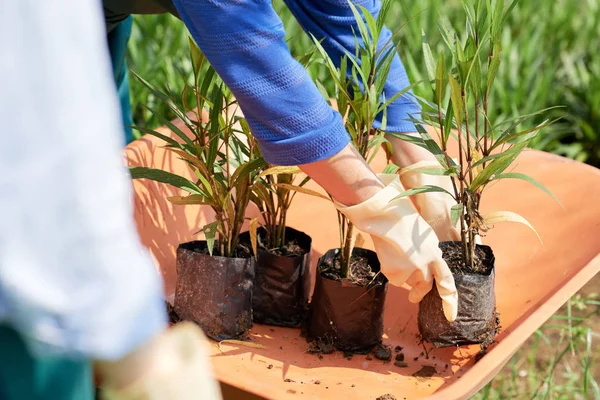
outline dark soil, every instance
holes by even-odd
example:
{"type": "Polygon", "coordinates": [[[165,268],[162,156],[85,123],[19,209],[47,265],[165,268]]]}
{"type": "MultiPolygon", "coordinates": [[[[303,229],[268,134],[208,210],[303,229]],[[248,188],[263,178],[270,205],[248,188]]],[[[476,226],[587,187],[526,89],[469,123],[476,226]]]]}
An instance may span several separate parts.
{"type": "Polygon", "coordinates": [[[394,396],[390,394],[385,394],[383,395],[378,397],[376,400],[396,400],[398,399],[394,396]]]}
{"type": "MultiPolygon", "coordinates": [[[[273,249],[269,248],[265,245],[266,240],[264,236],[265,231],[261,228],[259,231],[257,243],[258,247],[272,254],[279,256],[288,257],[292,257],[301,256],[307,253],[309,249],[305,249],[299,245],[297,239],[286,240],[286,244],[282,247],[273,249]]],[[[242,242],[241,245],[249,250],[252,249],[251,243],[242,242]]]]}
{"type": "Polygon", "coordinates": [[[335,350],[335,345],[333,341],[326,337],[322,338],[318,338],[310,343],[310,347],[308,348],[307,352],[311,354],[332,354],[335,350]]]}
{"type": "MultiPolygon", "coordinates": [[[[363,256],[352,256],[351,258],[349,275],[347,279],[352,283],[361,286],[367,286],[372,283],[377,276],[377,273],[373,272],[367,258],[363,256]]],[[[321,274],[326,278],[338,281],[342,280],[341,271],[341,259],[339,256],[332,259],[328,259],[323,262],[321,269],[321,274]]]]}
{"type": "Polygon", "coordinates": [[[411,376],[416,377],[431,377],[438,373],[437,372],[435,368],[436,367],[430,366],[424,366],[418,371],[416,372],[411,376]]]}
{"type": "Polygon", "coordinates": [[[373,350],[373,354],[377,359],[385,361],[390,361],[392,357],[392,352],[390,347],[382,344],[380,344],[373,350]]]}
{"type": "Polygon", "coordinates": [[[278,249],[265,249],[271,253],[279,256],[292,257],[300,256],[306,253],[307,251],[298,245],[296,240],[291,240],[284,246],[278,249]]]}
{"type": "Polygon", "coordinates": [[[463,255],[461,246],[459,243],[451,242],[443,242],[439,244],[443,252],[443,257],[453,274],[471,274],[475,273],[488,274],[491,267],[487,261],[488,261],[491,255],[478,246],[475,252],[474,269],[466,265],[463,255]]]}

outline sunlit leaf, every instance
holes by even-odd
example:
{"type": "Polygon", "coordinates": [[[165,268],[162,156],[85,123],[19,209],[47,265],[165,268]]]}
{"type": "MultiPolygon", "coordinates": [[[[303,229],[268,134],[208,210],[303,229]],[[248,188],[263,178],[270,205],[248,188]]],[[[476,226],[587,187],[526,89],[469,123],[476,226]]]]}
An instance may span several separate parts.
{"type": "Polygon", "coordinates": [[[474,192],[481,186],[485,184],[496,175],[501,173],[510,166],[524,148],[524,145],[519,145],[513,147],[511,152],[507,152],[495,159],[483,169],[483,171],[474,178],[470,186],[470,190],[474,192]]]}
{"type": "Polygon", "coordinates": [[[400,168],[396,165],[391,163],[389,165],[388,163],[384,169],[383,169],[382,173],[385,174],[395,174],[399,169],[400,168]]]}
{"type": "Polygon", "coordinates": [[[263,171],[259,174],[259,177],[267,176],[268,175],[291,174],[297,174],[302,173],[302,171],[299,167],[295,166],[275,166],[267,169],[263,171]]]}
{"type": "Polygon", "coordinates": [[[197,194],[204,195],[203,191],[194,183],[187,179],[175,174],[163,170],[145,167],[130,167],[129,170],[133,179],[148,179],[173,186],[186,191],[192,194],[197,194]]]}
{"type": "Polygon", "coordinates": [[[273,185],[277,187],[287,188],[286,189],[317,197],[328,200],[330,200],[330,198],[317,192],[313,190],[302,187],[289,184],[279,184],[277,183],[273,185]]]}
{"type": "Polygon", "coordinates": [[[436,63],[434,59],[424,30],[422,30],[422,46],[424,57],[426,68],[428,73],[429,81],[433,83],[436,79],[436,63]]]}
{"type": "Polygon", "coordinates": [[[173,196],[167,197],[167,200],[173,204],[180,205],[211,205],[211,204],[206,197],[201,195],[195,194],[196,195],[180,196],[173,196]]]}
{"type": "Polygon", "coordinates": [[[395,200],[405,197],[424,193],[435,192],[446,193],[451,196],[453,195],[445,189],[441,187],[432,185],[426,185],[422,186],[409,189],[403,192],[399,195],[392,199],[392,201],[395,200]]]}
{"type": "Polygon", "coordinates": [[[258,223],[258,219],[257,217],[250,219],[249,227],[249,231],[252,249],[256,259],[258,260],[257,241],[258,232],[257,234],[258,223]]]}
{"type": "Polygon", "coordinates": [[[509,179],[518,179],[526,181],[534,185],[546,193],[554,199],[560,206],[564,208],[560,201],[543,185],[539,182],[533,178],[525,174],[519,173],[509,172],[511,173],[503,173],[495,177],[494,180],[509,179]]]}
{"type": "Polygon", "coordinates": [[[538,238],[540,242],[542,242],[541,238],[537,232],[531,224],[523,217],[516,213],[508,211],[496,211],[485,215],[483,219],[486,225],[493,225],[497,223],[504,222],[512,222],[519,223],[525,225],[531,229],[535,233],[538,238]]]}

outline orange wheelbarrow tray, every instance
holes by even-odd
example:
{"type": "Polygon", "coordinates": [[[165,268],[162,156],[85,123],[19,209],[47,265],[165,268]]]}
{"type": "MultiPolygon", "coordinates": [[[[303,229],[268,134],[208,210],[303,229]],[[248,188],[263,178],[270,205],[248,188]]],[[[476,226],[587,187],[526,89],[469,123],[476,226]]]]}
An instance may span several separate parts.
{"type": "MultiPolygon", "coordinates": [[[[493,248],[496,256],[496,275],[497,308],[500,313],[502,330],[484,358],[474,362],[479,346],[439,349],[420,345],[417,339],[417,306],[407,301],[407,288],[389,286],[386,304],[383,343],[392,347],[401,346],[408,367],[403,368],[361,354],[348,359],[340,353],[319,356],[307,353],[308,345],[297,329],[279,328],[255,324],[251,331],[252,343],[259,344],[261,348],[229,343],[211,345],[213,365],[226,399],[374,399],[388,393],[399,399],[464,399],[474,394],[493,378],[530,335],[600,270],[600,170],[550,154],[527,150],[517,159],[515,171],[528,174],[545,185],[563,203],[564,209],[539,189],[523,181],[503,180],[489,188],[483,198],[482,211],[514,211],[527,218],[540,234],[542,242],[525,226],[509,223],[497,225],[482,241],[493,248]],[[414,377],[424,367],[435,372],[431,377],[414,377]]],[[[215,215],[209,208],[197,206],[174,206],[166,200],[167,196],[182,195],[178,189],[147,180],[138,180],[133,182],[134,190],[135,217],[143,243],[150,251],[164,280],[166,298],[172,300],[176,278],[175,251],[179,243],[197,239],[196,232],[215,215]]],[[[338,246],[337,216],[333,205],[324,200],[298,193],[288,218],[288,225],[305,232],[313,238],[312,271],[320,255],[338,246]]],[[[161,147],[165,144],[153,137],[144,137],[127,146],[126,157],[128,165],[155,167],[192,177],[184,162],[161,147]]],[[[385,160],[381,153],[372,165],[375,171],[384,169],[385,160]]],[[[257,216],[257,210],[249,206],[248,216],[257,216]]],[[[311,182],[308,187],[322,191],[317,185],[311,182]]],[[[373,248],[368,240],[363,247],[373,248]]],[[[173,136],[166,128],[163,133],[173,136]]]]}

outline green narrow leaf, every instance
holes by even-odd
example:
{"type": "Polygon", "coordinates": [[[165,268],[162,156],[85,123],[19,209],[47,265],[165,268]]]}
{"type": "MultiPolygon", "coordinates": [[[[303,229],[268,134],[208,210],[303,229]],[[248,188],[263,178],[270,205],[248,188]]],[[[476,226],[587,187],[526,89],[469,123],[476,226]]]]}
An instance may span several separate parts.
{"type": "Polygon", "coordinates": [[[399,169],[400,168],[396,165],[391,163],[389,165],[388,163],[384,169],[383,169],[382,173],[385,174],[396,174],[399,169]]]}
{"type": "Polygon", "coordinates": [[[145,167],[130,167],[129,170],[133,179],[148,179],[173,186],[186,191],[191,194],[196,194],[205,195],[205,193],[194,183],[187,179],[175,174],[163,170],[145,167]]]}
{"type": "MultiPolygon", "coordinates": [[[[360,10],[361,10],[365,20],[367,24],[370,35],[370,40],[369,45],[372,46],[373,53],[375,53],[375,48],[379,38],[379,33],[378,26],[379,26],[377,22],[371,13],[364,7],[359,5],[360,10]]],[[[367,43],[364,44],[367,45],[367,43]]]]}
{"type": "Polygon", "coordinates": [[[447,169],[450,167],[455,167],[457,166],[453,159],[449,159],[444,152],[435,141],[431,137],[425,128],[420,124],[416,124],[417,131],[422,137],[427,149],[435,156],[437,160],[443,168],[447,169]],[[447,163],[450,162],[450,165],[447,163]]]}
{"type": "Polygon", "coordinates": [[[503,173],[495,177],[494,180],[509,179],[518,179],[526,181],[534,185],[546,193],[550,196],[564,209],[562,203],[556,198],[552,192],[551,192],[544,186],[538,181],[531,177],[521,173],[517,173],[512,172],[508,173],[503,173]]]}
{"type": "Polygon", "coordinates": [[[437,105],[439,110],[443,109],[443,101],[445,97],[446,86],[445,77],[445,73],[446,69],[444,55],[445,54],[441,53],[438,62],[437,66],[435,79],[436,83],[436,95],[437,105]]]}
{"type": "Polygon", "coordinates": [[[552,121],[545,121],[536,127],[515,133],[511,134],[507,131],[497,139],[497,141],[490,147],[490,151],[505,143],[515,139],[521,137],[525,140],[529,140],[536,136],[539,131],[544,128],[552,124],[562,118],[558,118],[552,121]]]}
{"type": "Polygon", "coordinates": [[[244,178],[248,177],[254,172],[262,170],[267,164],[262,157],[257,159],[251,160],[253,161],[243,163],[234,173],[232,177],[233,186],[237,186],[240,180],[244,178]]]}
{"type": "Polygon", "coordinates": [[[476,176],[471,183],[470,189],[473,193],[480,187],[485,184],[496,175],[502,173],[517,157],[525,147],[524,145],[519,145],[512,148],[510,153],[506,152],[501,156],[495,159],[483,169],[483,171],[476,176]]]}
{"type": "Polygon", "coordinates": [[[500,62],[500,54],[501,47],[499,43],[498,43],[494,51],[495,53],[491,60],[489,68],[487,74],[487,85],[486,89],[488,93],[490,92],[497,73],[500,62]]]}
{"type": "Polygon", "coordinates": [[[403,192],[399,195],[392,199],[393,200],[401,199],[401,198],[418,194],[432,192],[437,192],[446,193],[451,196],[453,195],[445,189],[441,187],[432,185],[426,185],[422,186],[409,189],[403,192]]]}
{"type": "Polygon", "coordinates": [[[452,109],[453,109],[456,122],[457,126],[462,125],[462,116],[463,114],[462,105],[461,88],[459,84],[451,73],[449,73],[449,82],[450,82],[452,109]]]}
{"type": "Polygon", "coordinates": [[[429,81],[433,83],[436,79],[436,64],[430,47],[428,43],[426,35],[424,30],[422,30],[422,46],[426,67],[428,73],[429,81]]]}
{"type": "Polygon", "coordinates": [[[200,49],[192,38],[188,36],[190,50],[192,61],[193,68],[195,77],[198,77],[199,75],[205,60],[205,56],[200,50],[200,49]]]}
{"type": "Polygon", "coordinates": [[[455,227],[456,226],[458,221],[463,213],[463,205],[462,203],[458,203],[451,207],[451,222],[453,227],[455,227]]]}
{"type": "Polygon", "coordinates": [[[181,196],[173,196],[167,197],[167,200],[173,204],[178,205],[208,205],[212,206],[213,204],[206,197],[202,195],[194,194],[195,195],[181,196]]]}
{"type": "Polygon", "coordinates": [[[452,116],[454,111],[453,106],[451,101],[448,107],[448,109],[444,117],[444,142],[446,145],[450,137],[453,125],[453,118],[452,116]]]}
{"type": "Polygon", "coordinates": [[[218,227],[218,221],[214,221],[214,222],[208,224],[204,226],[200,231],[204,233],[206,240],[208,249],[211,256],[213,255],[215,240],[218,227]]]}

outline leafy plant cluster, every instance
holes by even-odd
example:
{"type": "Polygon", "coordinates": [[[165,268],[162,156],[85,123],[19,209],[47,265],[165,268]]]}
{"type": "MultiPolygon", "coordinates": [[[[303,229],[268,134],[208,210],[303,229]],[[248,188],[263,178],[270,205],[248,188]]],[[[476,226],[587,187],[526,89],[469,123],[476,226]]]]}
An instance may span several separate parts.
{"type": "Polygon", "coordinates": [[[426,186],[406,191],[403,196],[419,193],[434,192],[445,192],[458,203],[452,208],[453,224],[459,223],[465,264],[473,269],[476,265],[475,252],[477,235],[488,230],[489,226],[497,222],[510,221],[518,222],[531,226],[523,217],[511,212],[494,212],[484,217],[479,212],[481,198],[485,189],[490,183],[503,179],[522,179],[537,186],[551,195],[549,191],[531,177],[520,173],[506,172],[518,156],[536,137],[542,128],[549,126],[553,121],[545,121],[530,129],[518,130],[521,124],[531,118],[546,113],[548,109],[496,123],[490,116],[489,102],[497,72],[501,62],[502,44],[502,27],[519,0],[514,0],[506,7],[504,0],[461,0],[466,16],[466,36],[461,38],[443,23],[439,25],[450,59],[446,60],[445,52],[441,52],[436,60],[423,33],[423,50],[428,77],[433,93],[433,101],[422,99],[423,111],[421,116],[412,116],[421,138],[400,134],[391,134],[427,149],[435,156],[441,168],[422,170],[424,174],[447,175],[452,181],[452,193],[439,186],[426,186]],[[450,154],[449,143],[452,137],[458,142],[458,160],[453,159],[450,154]],[[424,126],[432,126],[437,140],[433,140],[424,126]]]}

